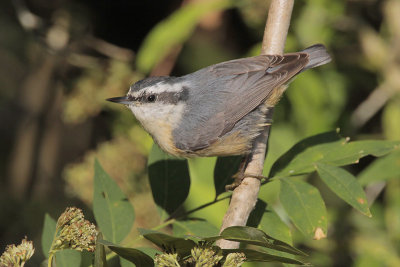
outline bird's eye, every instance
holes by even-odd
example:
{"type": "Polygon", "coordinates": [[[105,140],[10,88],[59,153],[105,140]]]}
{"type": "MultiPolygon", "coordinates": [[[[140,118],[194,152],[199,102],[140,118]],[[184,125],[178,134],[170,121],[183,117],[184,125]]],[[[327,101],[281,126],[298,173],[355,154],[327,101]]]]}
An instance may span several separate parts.
{"type": "Polygon", "coordinates": [[[156,96],[154,95],[150,95],[147,97],[147,101],[150,102],[154,102],[156,100],[156,96]]]}

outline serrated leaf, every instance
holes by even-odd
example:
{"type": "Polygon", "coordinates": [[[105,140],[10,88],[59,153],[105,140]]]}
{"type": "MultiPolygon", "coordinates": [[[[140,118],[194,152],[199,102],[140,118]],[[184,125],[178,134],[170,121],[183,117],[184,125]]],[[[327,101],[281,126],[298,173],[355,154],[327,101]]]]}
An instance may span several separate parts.
{"type": "Polygon", "coordinates": [[[189,194],[190,184],[190,177],[188,165],[186,160],[170,156],[164,153],[157,145],[153,145],[149,158],[148,169],[150,184],[154,201],[161,208],[170,214],[176,210],[185,200],[189,194]]]}
{"type": "Polygon", "coordinates": [[[101,231],[105,237],[115,243],[119,243],[127,236],[131,229],[133,224],[135,215],[133,207],[127,198],[115,182],[103,169],[98,161],[96,159],[95,164],[94,188],[93,207],[94,215],[97,223],[101,231]]]}
{"type": "Polygon", "coordinates": [[[42,246],[42,251],[43,253],[45,258],[49,258],[49,252],[52,244],[56,229],[56,221],[47,213],[46,212],[44,219],[44,223],[43,227],[41,240],[42,246]]]}
{"type": "Polygon", "coordinates": [[[372,140],[349,142],[345,138],[337,139],[340,137],[333,138],[332,133],[322,134],[307,138],[298,143],[276,161],[272,166],[269,177],[285,177],[308,173],[314,171],[314,163],[319,162],[329,164],[336,166],[342,166],[357,163],[359,159],[368,155],[378,156],[376,157],[382,156],[396,149],[399,149],[400,141],[394,141],[372,140]]]}
{"type": "Polygon", "coordinates": [[[193,2],[184,6],[172,14],[172,15],[155,26],[145,39],[137,54],[137,68],[142,72],[147,73],[160,61],[167,55],[172,47],[182,43],[189,37],[199,20],[208,12],[220,10],[227,8],[232,5],[233,1],[224,0],[193,2]]]}
{"type": "Polygon", "coordinates": [[[100,243],[106,246],[111,250],[121,257],[133,263],[138,267],[145,267],[150,266],[148,267],[154,266],[154,263],[152,258],[145,253],[138,249],[122,247],[105,240],[99,240],[100,243]]]}
{"type": "Polygon", "coordinates": [[[369,209],[365,193],[363,189],[354,176],[345,170],[341,168],[334,166],[321,163],[316,163],[315,167],[320,177],[329,188],[337,195],[349,204],[359,211],[365,215],[370,217],[372,216],[369,209]]]}
{"type": "Polygon", "coordinates": [[[94,263],[94,267],[107,267],[107,265],[106,254],[104,245],[100,242],[98,241],[102,240],[103,237],[101,231],[97,236],[96,246],[95,251],[94,263]]]}
{"type": "Polygon", "coordinates": [[[318,190],[314,187],[304,182],[290,179],[280,179],[281,184],[279,198],[283,206],[289,217],[296,226],[304,235],[318,239],[325,236],[327,231],[327,213],[325,204],[318,190]]]}
{"type": "Polygon", "coordinates": [[[274,255],[267,253],[249,249],[223,249],[222,252],[224,256],[226,256],[231,253],[244,253],[246,256],[246,261],[253,262],[276,262],[294,264],[300,265],[304,265],[306,264],[302,262],[294,259],[274,255]]]}
{"type": "Polygon", "coordinates": [[[380,181],[386,181],[390,179],[396,178],[400,178],[400,150],[397,150],[384,157],[377,159],[373,162],[365,169],[358,175],[358,182],[362,185],[366,185],[373,182],[380,181]]]}
{"type": "Polygon", "coordinates": [[[251,244],[268,248],[296,255],[306,255],[301,251],[282,241],[276,239],[269,236],[261,230],[252,227],[240,226],[234,226],[224,229],[219,236],[226,240],[242,242],[247,244],[251,244]]]}
{"type": "Polygon", "coordinates": [[[242,156],[231,156],[229,157],[218,157],[216,163],[214,170],[214,185],[216,193],[215,199],[216,198],[221,194],[225,192],[226,192],[225,187],[227,185],[233,184],[234,180],[233,175],[234,175],[238,172],[239,168],[242,158],[242,156]]]}
{"type": "Polygon", "coordinates": [[[185,221],[175,221],[173,224],[173,232],[174,236],[178,237],[191,236],[201,237],[218,235],[219,229],[210,223],[206,221],[202,220],[187,220],[185,221]]]}
{"type": "Polygon", "coordinates": [[[78,251],[70,249],[64,249],[60,251],[57,251],[55,254],[55,258],[56,264],[55,266],[59,267],[63,267],[80,266],[81,260],[81,253],[78,251]]]}
{"type": "Polygon", "coordinates": [[[184,257],[190,254],[191,249],[196,246],[196,243],[190,239],[180,238],[157,232],[150,230],[142,229],[138,229],[143,236],[145,238],[150,241],[156,245],[164,251],[169,252],[173,251],[179,254],[184,257]]]}

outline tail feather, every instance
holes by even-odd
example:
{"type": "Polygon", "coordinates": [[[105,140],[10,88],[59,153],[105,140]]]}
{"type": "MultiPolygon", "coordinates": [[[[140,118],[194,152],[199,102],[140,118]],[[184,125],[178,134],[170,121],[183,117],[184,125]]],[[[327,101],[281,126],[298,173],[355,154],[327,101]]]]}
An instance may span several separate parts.
{"type": "Polygon", "coordinates": [[[309,56],[309,61],[308,63],[302,71],[322,65],[323,65],[330,62],[331,58],[326,49],[324,45],[320,44],[316,44],[314,45],[309,47],[300,52],[306,52],[309,56]]]}

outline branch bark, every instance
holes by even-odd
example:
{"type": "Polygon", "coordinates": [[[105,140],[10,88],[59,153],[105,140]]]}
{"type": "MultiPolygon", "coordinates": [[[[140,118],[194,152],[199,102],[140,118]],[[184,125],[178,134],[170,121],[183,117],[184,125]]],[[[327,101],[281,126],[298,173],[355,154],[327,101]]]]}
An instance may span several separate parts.
{"type": "MultiPolygon", "coordinates": [[[[294,0],[272,0],[269,10],[262,46],[261,54],[283,54],[284,47],[289,26],[294,2],[294,0]]],[[[242,226],[246,225],[249,216],[256,204],[260,187],[260,180],[250,177],[246,177],[238,187],[233,192],[229,207],[224,217],[220,231],[222,232],[225,228],[232,226],[242,226]]],[[[262,175],[269,134],[270,126],[267,126],[262,134],[256,140],[252,151],[251,158],[246,168],[245,173],[249,173],[258,175],[262,175]]],[[[231,249],[239,247],[239,243],[226,240],[218,240],[217,245],[224,249],[231,249]]],[[[272,119],[273,109],[269,109],[267,119],[272,119]]]]}

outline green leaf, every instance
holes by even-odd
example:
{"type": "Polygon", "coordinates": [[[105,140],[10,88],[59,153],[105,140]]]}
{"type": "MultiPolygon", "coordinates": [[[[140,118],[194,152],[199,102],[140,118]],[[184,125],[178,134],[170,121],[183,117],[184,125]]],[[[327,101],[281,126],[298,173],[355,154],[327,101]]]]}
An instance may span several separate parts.
{"type": "Polygon", "coordinates": [[[308,173],[314,171],[314,163],[319,162],[330,164],[336,166],[342,166],[357,163],[359,159],[368,155],[378,156],[382,156],[394,150],[399,148],[400,142],[396,141],[369,140],[363,141],[348,142],[348,139],[340,138],[332,133],[326,133],[307,138],[298,143],[282,156],[273,164],[269,177],[285,177],[308,173]]]}
{"type": "Polygon", "coordinates": [[[372,217],[368,205],[365,193],[363,189],[354,176],[345,170],[341,168],[321,163],[316,163],[315,167],[320,177],[329,188],[337,195],[349,204],[362,213],[367,216],[372,217]]]}
{"type": "Polygon", "coordinates": [[[267,253],[249,249],[223,249],[222,252],[224,256],[226,256],[231,253],[244,253],[246,256],[246,261],[253,262],[276,262],[294,264],[300,265],[304,265],[306,264],[302,262],[294,259],[274,255],[267,253]]]}
{"type": "Polygon", "coordinates": [[[161,252],[157,249],[148,247],[139,247],[135,248],[141,251],[150,257],[154,259],[155,255],[159,254],[161,252]]]}
{"type": "Polygon", "coordinates": [[[46,212],[44,219],[44,225],[43,227],[41,240],[42,246],[42,251],[46,259],[47,258],[49,257],[49,252],[52,244],[56,229],[56,221],[47,213],[46,212]]]}
{"type": "Polygon", "coordinates": [[[288,244],[292,244],[292,240],[291,233],[289,228],[279,217],[273,210],[267,208],[267,203],[260,199],[257,200],[256,206],[251,213],[247,222],[247,226],[252,227],[257,227],[264,232],[269,236],[277,240],[283,241],[288,244]]]}
{"type": "Polygon", "coordinates": [[[333,143],[342,142],[343,140],[336,131],[333,131],[325,133],[319,134],[304,139],[300,141],[296,144],[280,157],[278,159],[272,166],[270,172],[269,177],[274,177],[283,170],[287,168],[287,167],[292,161],[296,159],[297,155],[304,153],[307,148],[327,143],[333,143]]]}
{"type": "Polygon", "coordinates": [[[120,266],[123,267],[135,267],[135,264],[121,257],[119,257],[120,266]]]}
{"type": "Polygon", "coordinates": [[[188,220],[186,221],[175,221],[173,224],[173,232],[174,236],[178,237],[191,236],[195,236],[199,237],[210,236],[218,235],[219,229],[210,223],[206,221],[202,220],[188,220]]]}
{"type": "Polygon", "coordinates": [[[81,260],[81,253],[78,251],[70,249],[63,249],[65,250],[57,251],[55,254],[56,266],[59,267],[63,267],[80,266],[81,260]]]}
{"type": "Polygon", "coordinates": [[[94,262],[94,267],[107,267],[107,265],[106,254],[104,245],[100,242],[98,241],[102,240],[103,237],[101,232],[100,232],[97,237],[95,253],[94,262]]]}
{"type": "Polygon", "coordinates": [[[318,190],[314,187],[304,182],[290,179],[280,179],[281,184],[279,197],[281,202],[289,217],[292,221],[303,234],[318,239],[325,236],[327,231],[327,213],[325,204],[318,190]]]}
{"type": "Polygon", "coordinates": [[[161,248],[166,252],[170,252],[175,251],[183,257],[190,255],[191,249],[196,246],[196,243],[190,239],[180,238],[168,235],[150,230],[142,229],[138,229],[143,236],[145,238],[161,248]]]}
{"type": "Polygon", "coordinates": [[[221,10],[232,6],[233,1],[223,0],[214,0],[210,1],[191,2],[179,9],[166,19],[157,24],[148,35],[145,39],[137,54],[137,68],[142,72],[147,73],[160,61],[168,54],[171,48],[184,42],[190,36],[199,20],[207,13],[213,11],[221,10]]]}
{"type": "Polygon", "coordinates": [[[216,198],[222,193],[226,192],[225,187],[227,185],[232,184],[234,180],[232,177],[238,172],[242,158],[244,158],[241,156],[232,156],[228,157],[218,157],[216,163],[214,170],[214,185],[216,193],[215,199],[216,198]]]}
{"type": "Polygon", "coordinates": [[[150,266],[148,267],[154,266],[154,263],[152,258],[145,253],[140,250],[132,248],[128,248],[122,247],[105,240],[99,240],[100,243],[106,246],[111,250],[121,257],[133,263],[138,267],[145,267],[150,266]]]}
{"type": "Polygon", "coordinates": [[[263,215],[259,225],[259,228],[271,237],[284,242],[288,244],[292,244],[292,237],[290,229],[280,218],[274,211],[270,209],[266,209],[263,215]]]}
{"type": "Polygon", "coordinates": [[[121,242],[131,230],[135,216],[133,207],[127,198],[118,186],[103,169],[98,161],[96,159],[95,165],[93,208],[95,218],[98,225],[105,237],[111,240],[115,243],[121,242]]]}
{"type": "Polygon", "coordinates": [[[358,182],[362,185],[366,185],[373,182],[380,181],[384,181],[395,178],[400,178],[400,150],[397,150],[384,157],[377,159],[372,163],[358,175],[358,182]]]}
{"type": "Polygon", "coordinates": [[[152,189],[152,193],[155,203],[170,214],[176,210],[185,200],[189,194],[190,184],[190,176],[187,161],[183,159],[172,157],[164,153],[157,145],[154,145],[149,156],[148,170],[151,189],[152,189]]]}
{"type": "Polygon", "coordinates": [[[261,230],[252,227],[240,226],[232,226],[224,229],[220,235],[224,239],[234,241],[242,242],[247,244],[251,244],[268,248],[276,250],[285,252],[296,255],[306,255],[301,251],[282,241],[276,239],[269,236],[261,230]]]}
{"type": "MultiPolygon", "coordinates": [[[[94,261],[95,259],[94,255],[95,253],[85,250],[81,252],[81,262],[80,267],[89,267],[93,266],[94,261]]],[[[102,265],[105,267],[107,267],[107,265],[102,265]]]]}

